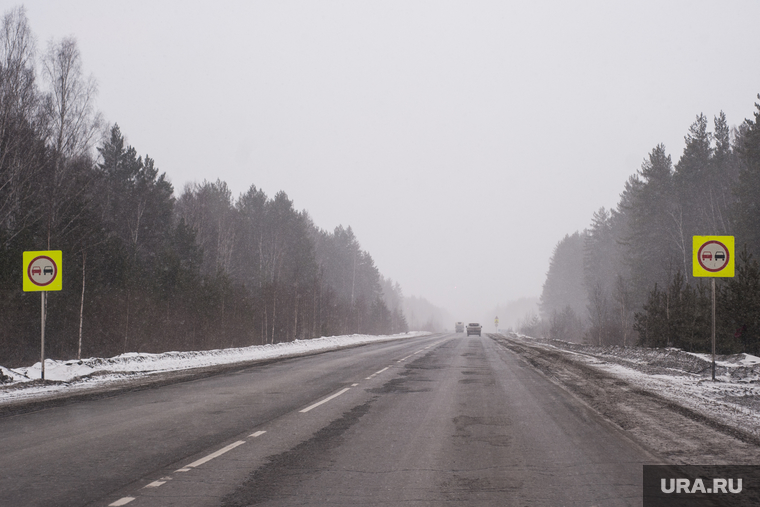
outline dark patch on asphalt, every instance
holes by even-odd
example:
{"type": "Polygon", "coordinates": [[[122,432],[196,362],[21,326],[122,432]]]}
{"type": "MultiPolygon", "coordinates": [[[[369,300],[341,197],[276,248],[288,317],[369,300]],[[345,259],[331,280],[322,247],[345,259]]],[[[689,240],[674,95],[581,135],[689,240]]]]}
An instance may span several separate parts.
{"type": "MultiPolygon", "coordinates": [[[[407,384],[411,381],[417,381],[416,379],[412,380],[408,378],[396,378],[390,380],[378,388],[368,389],[366,391],[377,394],[402,393],[427,392],[432,390],[429,388],[414,388],[408,385],[407,384]]],[[[427,379],[423,379],[423,381],[428,381],[427,379]]]]}
{"type": "Polygon", "coordinates": [[[424,372],[428,370],[440,370],[445,368],[445,366],[433,363],[435,356],[429,353],[403,366],[404,370],[400,372],[398,377],[390,380],[378,388],[367,389],[368,392],[377,394],[400,393],[407,393],[428,392],[432,390],[431,388],[414,386],[414,382],[433,382],[433,380],[424,376],[424,372]]]}
{"type": "MultiPolygon", "coordinates": [[[[441,483],[441,491],[448,502],[464,502],[464,505],[476,505],[478,497],[484,494],[498,494],[509,495],[523,488],[523,481],[515,475],[512,476],[506,475],[496,482],[487,477],[476,476],[466,477],[460,472],[449,479],[441,483]]],[[[485,497],[483,501],[487,501],[485,497]]]]}
{"type": "Polygon", "coordinates": [[[413,383],[421,382],[425,383],[434,382],[434,380],[425,376],[425,372],[429,370],[443,370],[445,366],[435,363],[435,354],[429,352],[409,363],[404,365],[404,369],[398,373],[398,377],[391,380],[382,385],[381,387],[367,390],[369,392],[377,394],[402,393],[410,393],[429,392],[432,388],[415,386],[413,383]]]}
{"type": "Polygon", "coordinates": [[[405,366],[407,369],[420,370],[440,370],[445,368],[444,366],[438,365],[418,365],[413,363],[405,366]]]}
{"type": "Polygon", "coordinates": [[[427,377],[423,377],[419,371],[411,370],[405,370],[399,373],[400,377],[408,378],[416,382],[433,382],[434,380],[427,377]]]}
{"type": "Polygon", "coordinates": [[[511,440],[507,430],[511,423],[506,417],[483,417],[459,416],[452,419],[455,427],[455,431],[454,438],[462,439],[466,445],[470,445],[474,442],[481,442],[491,446],[500,447],[509,447],[511,440]]]}
{"type": "Polygon", "coordinates": [[[472,366],[460,372],[467,377],[459,380],[458,383],[466,385],[468,384],[495,385],[495,378],[492,370],[488,368],[479,368],[476,366],[472,366]]]}
{"type": "Polygon", "coordinates": [[[239,507],[255,505],[266,501],[294,496],[299,484],[304,481],[304,475],[314,474],[331,467],[330,451],[342,445],[344,433],[355,424],[369,411],[371,405],[377,397],[342,414],[344,415],[317,432],[311,438],[280,454],[269,457],[267,463],[252,473],[246,481],[234,492],[225,497],[220,504],[224,507],[239,507]]]}

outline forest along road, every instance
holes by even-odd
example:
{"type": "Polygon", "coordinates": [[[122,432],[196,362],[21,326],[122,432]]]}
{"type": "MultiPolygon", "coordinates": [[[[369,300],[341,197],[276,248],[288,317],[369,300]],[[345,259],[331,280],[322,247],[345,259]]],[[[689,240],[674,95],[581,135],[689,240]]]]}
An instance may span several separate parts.
{"type": "Polygon", "coordinates": [[[73,402],[66,405],[0,418],[0,454],[3,458],[0,504],[11,506],[100,506],[397,505],[592,506],[641,505],[641,465],[658,460],[586,405],[534,369],[518,355],[488,337],[459,335],[425,336],[282,360],[227,374],[157,388],[123,393],[106,399],[73,402]]]}

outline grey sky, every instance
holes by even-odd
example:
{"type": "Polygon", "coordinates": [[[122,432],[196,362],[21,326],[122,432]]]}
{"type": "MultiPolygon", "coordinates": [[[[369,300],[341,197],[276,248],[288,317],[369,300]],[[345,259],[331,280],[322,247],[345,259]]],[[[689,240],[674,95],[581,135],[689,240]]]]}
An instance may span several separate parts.
{"type": "Polygon", "coordinates": [[[406,294],[422,296],[464,320],[518,297],[539,295],[552,249],[564,235],[587,226],[595,209],[615,206],[624,183],[656,144],[663,142],[676,163],[683,148],[683,136],[700,111],[711,118],[724,109],[732,126],[751,116],[760,86],[760,40],[757,36],[760,2],[620,2],[392,1],[126,2],[65,0],[24,3],[41,52],[49,39],[75,35],[87,71],[99,81],[98,107],[110,122],[116,122],[139,154],[149,154],[172,181],[178,194],[186,182],[223,179],[237,196],[253,183],[271,195],[282,189],[324,229],[350,224],[383,273],[400,282],[406,294]]]}

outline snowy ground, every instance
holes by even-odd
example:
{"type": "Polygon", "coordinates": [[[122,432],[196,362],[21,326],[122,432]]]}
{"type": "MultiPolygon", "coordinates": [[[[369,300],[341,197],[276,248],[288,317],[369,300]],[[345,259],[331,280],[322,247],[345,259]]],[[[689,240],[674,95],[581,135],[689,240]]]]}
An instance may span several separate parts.
{"type": "Polygon", "coordinates": [[[45,360],[45,383],[40,382],[41,362],[28,367],[10,369],[0,366],[0,404],[101,387],[105,385],[167,372],[294,356],[373,342],[402,339],[431,334],[427,332],[412,332],[403,334],[382,336],[359,335],[337,336],[259,346],[190,352],[168,352],[160,354],[128,353],[111,358],[94,358],[65,361],[45,360]]]}
{"type": "Polygon", "coordinates": [[[652,392],[669,400],[756,437],[760,437],[760,357],[743,354],[716,357],[716,381],[712,382],[711,367],[711,356],[707,354],[695,354],[672,348],[660,349],[609,347],[601,347],[551,340],[534,339],[523,335],[512,334],[511,338],[515,338],[538,347],[569,352],[580,362],[606,372],[640,389],[652,392]]]}

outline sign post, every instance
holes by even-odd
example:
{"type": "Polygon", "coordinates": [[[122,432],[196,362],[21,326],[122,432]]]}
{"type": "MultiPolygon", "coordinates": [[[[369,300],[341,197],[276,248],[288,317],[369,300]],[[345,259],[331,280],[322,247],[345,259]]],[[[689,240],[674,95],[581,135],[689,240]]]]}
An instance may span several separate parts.
{"type": "Polygon", "coordinates": [[[498,334],[499,330],[498,327],[499,323],[499,319],[497,315],[495,318],[495,323],[496,331],[498,334]]]}
{"type": "Polygon", "coordinates": [[[46,291],[62,291],[62,251],[29,251],[23,253],[23,291],[28,292],[41,292],[41,379],[45,381],[45,330],[46,308],[46,291]]]}
{"type": "Polygon", "coordinates": [[[693,277],[710,277],[712,292],[712,380],[715,381],[716,330],[716,310],[715,277],[734,277],[735,273],[734,250],[734,236],[693,236],[693,277]]]}

